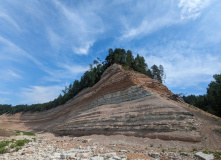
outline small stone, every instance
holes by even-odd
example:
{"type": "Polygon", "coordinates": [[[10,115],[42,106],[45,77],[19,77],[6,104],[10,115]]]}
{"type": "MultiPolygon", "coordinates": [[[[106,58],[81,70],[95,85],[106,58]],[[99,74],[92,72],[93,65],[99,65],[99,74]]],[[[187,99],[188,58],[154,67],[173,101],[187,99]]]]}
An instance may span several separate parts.
{"type": "Polygon", "coordinates": [[[81,141],[83,142],[81,143],[87,143],[91,140],[86,139],[81,141]]]}
{"type": "Polygon", "coordinates": [[[120,160],[122,158],[118,156],[114,156],[113,159],[118,160],[120,160]]]}
{"type": "Polygon", "coordinates": [[[148,155],[154,158],[157,158],[161,155],[157,152],[149,152],[148,155]]]}
{"type": "Polygon", "coordinates": [[[90,160],[104,160],[104,158],[99,156],[94,156],[96,157],[91,157],[90,160]]]}
{"type": "Polygon", "coordinates": [[[188,153],[184,152],[180,152],[180,155],[184,156],[188,156],[188,153]]]}
{"type": "Polygon", "coordinates": [[[124,150],[120,150],[117,152],[124,153],[129,153],[131,151],[124,150]]]}
{"type": "Polygon", "coordinates": [[[108,158],[116,156],[116,153],[114,152],[110,153],[100,155],[105,158],[108,158]]]}

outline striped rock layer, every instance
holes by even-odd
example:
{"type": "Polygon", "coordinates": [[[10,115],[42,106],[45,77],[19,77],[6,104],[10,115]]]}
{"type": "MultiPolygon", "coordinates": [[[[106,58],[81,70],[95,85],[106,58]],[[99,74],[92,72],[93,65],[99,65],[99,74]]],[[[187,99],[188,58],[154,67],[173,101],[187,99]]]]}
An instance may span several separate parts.
{"type": "Polygon", "coordinates": [[[201,141],[200,133],[195,119],[188,109],[183,106],[181,99],[179,102],[172,100],[169,97],[174,94],[166,88],[163,84],[142,74],[130,71],[124,71],[120,65],[115,64],[111,66],[104,72],[100,81],[92,87],[83,90],[72,99],[65,104],[49,110],[35,113],[19,113],[11,116],[7,115],[0,116],[0,121],[5,122],[23,123],[33,129],[52,132],[61,135],[71,135],[78,136],[95,134],[114,135],[123,135],[156,138],[164,140],[176,140],[192,142],[197,142],[201,141]]]}

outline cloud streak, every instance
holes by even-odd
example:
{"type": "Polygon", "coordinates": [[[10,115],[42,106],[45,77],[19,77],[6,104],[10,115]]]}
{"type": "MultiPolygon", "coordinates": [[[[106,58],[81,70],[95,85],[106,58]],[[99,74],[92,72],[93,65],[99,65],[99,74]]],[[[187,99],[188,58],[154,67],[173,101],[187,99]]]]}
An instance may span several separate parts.
{"type": "MultiPolygon", "coordinates": [[[[189,42],[180,41],[170,43],[165,46],[158,46],[158,48],[150,47],[146,50],[141,50],[137,49],[139,53],[145,57],[146,61],[150,68],[154,64],[163,65],[166,73],[166,86],[173,90],[195,87],[196,93],[200,92],[196,90],[200,88],[201,83],[207,84],[213,79],[212,77],[213,75],[221,72],[220,67],[221,69],[221,56],[212,54],[205,51],[204,50],[205,54],[200,50],[196,48],[192,48],[192,46],[187,44],[189,42]]],[[[206,89],[206,86],[203,86],[204,90],[206,89]]],[[[205,94],[201,92],[201,94],[205,94]]],[[[190,94],[191,92],[187,93],[190,94]]]]}
{"type": "Polygon", "coordinates": [[[15,78],[22,79],[22,76],[18,74],[11,70],[8,70],[8,75],[9,75],[15,78]]]}
{"type": "Polygon", "coordinates": [[[20,31],[21,31],[21,29],[14,19],[11,18],[11,17],[4,13],[0,13],[0,21],[1,19],[7,21],[10,27],[11,24],[15,29],[16,29],[20,31]]]}
{"type": "Polygon", "coordinates": [[[79,8],[74,7],[70,8],[63,4],[59,1],[55,0],[56,1],[53,1],[58,11],[59,11],[60,21],[62,24],[62,28],[67,31],[63,33],[65,35],[63,41],[67,42],[71,40],[73,42],[70,44],[72,47],[72,49],[75,54],[80,54],[87,55],[91,46],[93,46],[93,44],[96,38],[99,34],[103,32],[103,25],[101,20],[96,14],[94,10],[91,13],[91,8],[90,3],[85,3],[84,7],[80,6],[79,7],[79,8]],[[84,11],[87,10],[87,12],[84,11]]]}
{"type": "Polygon", "coordinates": [[[58,93],[63,89],[63,86],[53,85],[55,86],[32,86],[28,88],[23,88],[21,93],[22,93],[21,101],[20,103],[24,104],[43,103],[48,102],[58,97],[58,93]]]}
{"type": "Polygon", "coordinates": [[[179,8],[181,8],[181,15],[180,17],[182,20],[186,20],[195,19],[199,17],[203,9],[207,7],[208,6],[210,1],[208,0],[180,0],[179,4],[178,5],[179,8]]]}
{"type": "Polygon", "coordinates": [[[44,102],[48,99],[55,97],[60,93],[59,87],[66,83],[72,82],[88,69],[88,64],[92,63],[93,59],[97,57],[104,59],[109,48],[122,48],[129,49],[134,53],[138,53],[145,56],[147,62],[150,66],[154,63],[158,65],[163,64],[167,75],[166,83],[171,89],[195,86],[196,89],[202,87],[201,83],[208,83],[212,78],[212,74],[219,73],[220,63],[221,59],[220,54],[221,31],[220,10],[221,4],[219,0],[179,0],[181,1],[167,0],[162,1],[154,0],[124,1],[114,0],[110,2],[106,0],[102,1],[97,0],[91,1],[71,1],[51,0],[46,2],[32,1],[26,1],[22,3],[10,1],[1,1],[0,12],[0,72],[2,76],[0,79],[0,90],[14,92],[14,90],[19,91],[20,96],[22,92],[27,96],[31,95],[36,98],[24,99],[20,101],[22,97],[14,94],[3,94],[14,102],[11,103],[25,102],[29,103],[44,102]],[[48,98],[40,97],[45,94],[42,92],[49,92],[48,98]]]}

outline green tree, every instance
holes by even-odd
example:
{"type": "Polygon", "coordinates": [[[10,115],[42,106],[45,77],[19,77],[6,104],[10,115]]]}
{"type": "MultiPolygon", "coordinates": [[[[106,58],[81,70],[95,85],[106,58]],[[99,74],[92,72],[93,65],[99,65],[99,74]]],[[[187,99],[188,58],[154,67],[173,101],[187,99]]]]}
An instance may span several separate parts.
{"type": "Polygon", "coordinates": [[[128,66],[132,66],[134,62],[134,57],[131,51],[129,49],[126,54],[126,63],[124,63],[128,66]]]}
{"type": "Polygon", "coordinates": [[[155,78],[160,82],[162,83],[161,72],[157,65],[153,65],[151,68],[152,72],[153,73],[151,74],[156,77],[154,77],[153,78],[157,77],[155,78]]]}
{"type": "Polygon", "coordinates": [[[221,74],[216,74],[212,77],[216,80],[214,81],[213,81],[208,85],[207,92],[208,100],[210,104],[210,108],[211,106],[215,112],[220,116],[221,116],[221,74]]]}
{"type": "Polygon", "coordinates": [[[183,96],[183,98],[185,102],[193,105],[203,110],[216,115],[220,117],[221,117],[221,74],[216,74],[212,77],[216,80],[214,81],[212,81],[208,86],[207,90],[207,94],[203,95],[195,96],[196,95],[183,96]]]}

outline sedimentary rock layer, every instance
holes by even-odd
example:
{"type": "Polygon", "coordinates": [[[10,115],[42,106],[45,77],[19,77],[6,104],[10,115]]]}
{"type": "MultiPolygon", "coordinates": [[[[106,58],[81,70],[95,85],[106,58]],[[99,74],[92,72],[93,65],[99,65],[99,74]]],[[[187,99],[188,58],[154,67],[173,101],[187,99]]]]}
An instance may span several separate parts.
{"type": "Polygon", "coordinates": [[[7,115],[0,116],[0,120],[7,122],[24,123],[34,129],[42,130],[64,135],[73,135],[78,136],[94,134],[103,134],[108,135],[121,134],[125,135],[164,139],[165,140],[177,140],[198,142],[201,138],[193,115],[187,110],[171,100],[167,99],[173,94],[162,84],[142,74],[123,70],[120,65],[114,64],[107,69],[102,76],[101,80],[91,88],[85,89],[72,99],[67,102],[66,104],[46,111],[33,113],[22,113],[11,116],[7,115]]]}

